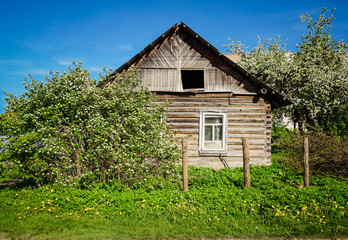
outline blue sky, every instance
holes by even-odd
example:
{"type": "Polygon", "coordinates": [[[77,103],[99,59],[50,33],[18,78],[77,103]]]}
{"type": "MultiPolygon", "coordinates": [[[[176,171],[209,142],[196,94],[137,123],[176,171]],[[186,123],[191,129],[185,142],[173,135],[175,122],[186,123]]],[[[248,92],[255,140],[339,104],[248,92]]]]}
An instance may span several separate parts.
{"type": "Polygon", "coordinates": [[[228,37],[236,41],[240,41],[248,46],[253,47],[257,44],[258,35],[262,39],[279,37],[283,41],[288,40],[287,46],[289,50],[296,51],[296,43],[300,42],[301,36],[307,32],[306,24],[301,22],[299,18],[302,14],[308,13],[315,18],[319,15],[322,7],[326,7],[330,10],[336,7],[331,32],[336,40],[343,40],[348,43],[348,0],[297,0],[287,1],[259,0],[229,1],[219,0],[209,1],[203,0],[199,1],[163,0],[151,1],[71,0],[0,0],[0,91],[0,114],[5,104],[3,91],[17,95],[24,93],[23,80],[30,72],[36,80],[43,81],[50,70],[62,72],[67,70],[66,66],[71,64],[72,60],[82,61],[84,67],[90,71],[93,77],[97,77],[97,72],[101,72],[103,67],[115,69],[127,61],[175,23],[182,21],[221,51],[226,52],[222,46],[228,43],[228,37]]]}

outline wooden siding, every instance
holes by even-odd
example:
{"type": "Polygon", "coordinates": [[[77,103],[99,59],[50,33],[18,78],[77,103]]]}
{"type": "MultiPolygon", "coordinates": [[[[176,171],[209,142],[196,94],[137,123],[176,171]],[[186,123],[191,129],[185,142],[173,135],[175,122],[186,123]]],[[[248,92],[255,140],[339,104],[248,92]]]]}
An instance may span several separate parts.
{"type": "Polygon", "coordinates": [[[204,92],[232,92],[236,94],[245,94],[250,92],[246,90],[244,84],[237,80],[229,74],[214,66],[214,62],[209,60],[191,46],[177,35],[174,35],[165,40],[160,46],[154,49],[146,56],[134,64],[131,68],[136,69],[140,71],[140,76],[143,80],[143,86],[149,86],[150,91],[169,91],[182,92],[184,91],[181,80],[181,70],[204,70],[204,92]]]}
{"type": "Polygon", "coordinates": [[[188,159],[189,165],[209,167],[216,169],[225,167],[218,156],[204,156],[199,154],[199,123],[200,111],[207,111],[220,110],[226,112],[228,121],[227,134],[227,152],[223,157],[230,167],[239,167],[243,165],[242,154],[242,137],[248,137],[250,146],[250,163],[256,165],[267,165],[271,164],[270,157],[270,143],[271,145],[270,132],[271,123],[270,114],[270,105],[262,99],[257,99],[253,96],[237,96],[230,98],[229,94],[223,93],[202,94],[202,93],[192,94],[158,94],[158,102],[155,104],[161,104],[165,101],[172,102],[169,107],[171,111],[168,117],[168,122],[177,132],[176,137],[180,139],[189,135],[188,146],[188,159]]]}

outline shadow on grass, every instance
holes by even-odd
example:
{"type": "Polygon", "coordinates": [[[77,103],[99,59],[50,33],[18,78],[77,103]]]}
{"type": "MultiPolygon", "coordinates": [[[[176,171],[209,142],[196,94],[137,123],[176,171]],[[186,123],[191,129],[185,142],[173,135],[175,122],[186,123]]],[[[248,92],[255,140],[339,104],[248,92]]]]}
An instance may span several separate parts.
{"type": "Polygon", "coordinates": [[[16,189],[21,189],[27,187],[37,187],[37,183],[36,185],[35,182],[31,180],[24,179],[18,178],[14,178],[16,179],[5,180],[0,182],[0,190],[7,188],[16,189]]]}

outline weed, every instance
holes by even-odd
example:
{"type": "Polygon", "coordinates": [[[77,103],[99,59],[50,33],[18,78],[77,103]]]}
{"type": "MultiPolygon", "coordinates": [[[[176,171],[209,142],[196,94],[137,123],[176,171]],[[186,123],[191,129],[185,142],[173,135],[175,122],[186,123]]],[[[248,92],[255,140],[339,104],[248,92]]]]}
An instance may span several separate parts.
{"type": "Polygon", "coordinates": [[[102,184],[86,189],[54,187],[48,186],[40,187],[4,188],[0,190],[0,231],[7,232],[13,237],[20,237],[26,234],[39,238],[65,238],[74,239],[123,238],[134,239],[145,238],[149,239],[162,238],[192,238],[241,237],[297,237],[316,236],[321,237],[348,236],[348,224],[346,215],[348,187],[346,181],[316,176],[311,179],[311,187],[300,189],[295,185],[303,183],[301,173],[275,165],[266,167],[251,166],[251,187],[246,189],[242,185],[243,177],[242,168],[217,170],[189,167],[189,192],[181,191],[180,177],[177,181],[167,181],[159,179],[149,179],[147,185],[129,188],[116,184],[102,184]]]}

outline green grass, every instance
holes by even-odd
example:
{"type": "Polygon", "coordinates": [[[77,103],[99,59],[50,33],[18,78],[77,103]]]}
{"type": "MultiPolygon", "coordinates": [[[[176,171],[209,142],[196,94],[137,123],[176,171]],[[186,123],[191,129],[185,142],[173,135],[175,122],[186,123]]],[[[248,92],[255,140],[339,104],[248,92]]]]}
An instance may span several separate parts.
{"type": "Polygon", "coordinates": [[[301,189],[296,186],[303,184],[301,174],[275,164],[268,167],[251,167],[251,188],[243,189],[243,172],[241,168],[216,171],[205,168],[189,168],[189,193],[181,191],[180,181],[149,180],[147,184],[130,189],[116,185],[101,185],[83,189],[44,186],[40,188],[27,186],[17,187],[7,187],[0,190],[0,232],[14,238],[57,239],[164,239],[172,238],[179,239],[220,238],[231,237],[254,238],[277,237],[285,238],[306,237],[317,238],[348,237],[348,223],[346,212],[348,205],[348,186],[346,180],[341,180],[312,176],[311,186],[301,189]]]}

